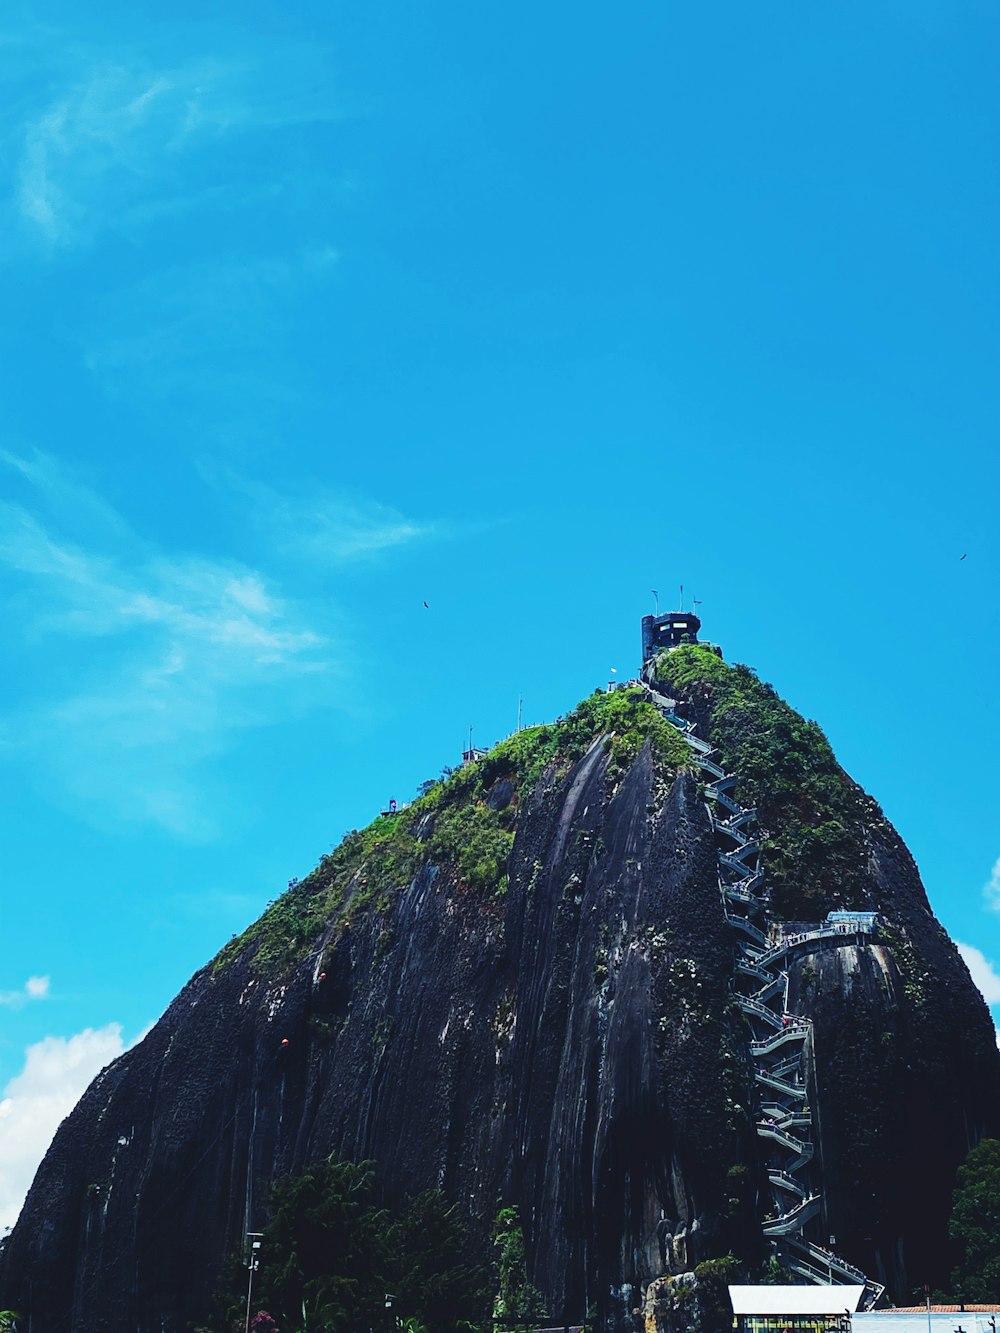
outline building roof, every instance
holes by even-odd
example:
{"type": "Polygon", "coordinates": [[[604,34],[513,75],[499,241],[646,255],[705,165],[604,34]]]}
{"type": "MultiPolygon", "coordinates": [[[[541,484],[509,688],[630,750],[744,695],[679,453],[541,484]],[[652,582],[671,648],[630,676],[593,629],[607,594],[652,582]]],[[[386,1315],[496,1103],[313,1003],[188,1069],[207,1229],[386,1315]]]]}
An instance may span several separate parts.
{"type": "Polygon", "coordinates": [[[864,1290],[862,1285],[769,1285],[763,1286],[733,1285],[728,1288],[734,1315],[809,1315],[842,1314],[846,1311],[853,1313],[859,1306],[864,1290]]]}
{"type": "MultiPolygon", "coordinates": [[[[1000,1301],[992,1304],[943,1304],[931,1303],[930,1308],[932,1313],[1000,1313],[1000,1301]]],[[[871,1312],[876,1314],[926,1313],[928,1307],[925,1303],[907,1307],[893,1307],[883,1310],[871,1312]]]]}

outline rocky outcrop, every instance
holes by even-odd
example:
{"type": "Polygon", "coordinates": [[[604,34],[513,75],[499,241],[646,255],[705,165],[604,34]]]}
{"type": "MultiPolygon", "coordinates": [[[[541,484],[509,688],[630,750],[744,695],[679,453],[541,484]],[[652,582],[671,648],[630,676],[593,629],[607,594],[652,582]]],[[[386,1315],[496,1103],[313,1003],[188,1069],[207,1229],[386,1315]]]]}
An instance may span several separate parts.
{"type": "MultiPolygon", "coordinates": [[[[383,856],[377,878],[371,838],[344,874],[344,897],[333,906],[320,870],[282,905],[299,941],[286,957],[258,928],[193,978],[146,1039],[101,1074],[55,1137],[0,1261],[0,1304],[29,1311],[36,1333],[185,1329],[203,1319],[227,1258],[267,1217],[269,1181],[328,1155],[374,1160],[386,1202],[435,1186],[465,1210],[475,1256],[487,1263],[497,1208],[515,1205],[525,1233],[529,1275],[555,1319],[577,1322],[596,1304],[608,1329],[634,1329],[649,1281],[731,1252],[753,1266],[767,1258],[758,1203],[763,1184],[744,1022],[732,997],[733,945],[719,889],[715,840],[696,774],[671,754],[648,719],[646,742],[621,748],[603,715],[585,745],[559,750],[556,733],[492,754],[454,794],[514,836],[505,875],[490,884],[487,873],[434,850],[449,796],[407,813],[407,862],[383,856]]],[[[953,1171],[977,1137],[1000,1130],[1000,1067],[988,1015],[952,945],[932,917],[910,857],[882,818],[868,812],[865,882],[889,929],[872,948],[795,955],[788,1007],[814,1019],[817,1113],[827,1226],[848,1259],[874,1266],[897,1291],[946,1271],[945,1226],[953,1171]]],[[[707,735],[714,724],[705,692],[688,691],[707,735]]]]}

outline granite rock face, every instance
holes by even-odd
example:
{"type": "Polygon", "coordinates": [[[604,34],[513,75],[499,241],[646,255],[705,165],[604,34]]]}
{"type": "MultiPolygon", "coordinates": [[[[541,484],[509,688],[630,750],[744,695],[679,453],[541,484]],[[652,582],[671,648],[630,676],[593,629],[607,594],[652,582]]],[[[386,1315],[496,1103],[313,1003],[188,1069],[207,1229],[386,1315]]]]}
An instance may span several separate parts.
{"type": "MultiPolygon", "coordinates": [[[[59,1130],[0,1258],[0,1305],[29,1313],[34,1333],[186,1329],[203,1321],[226,1260],[267,1219],[269,1181],[328,1155],[375,1160],[380,1190],[389,1204],[423,1188],[438,1187],[466,1213],[474,1257],[488,1263],[497,1208],[516,1205],[526,1238],[529,1275],[555,1319],[578,1323],[595,1304],[607,1329],[634,1329],[649,1281],[731,1252],[753,1266],[767,1259],[759,1215],[763,1176],[753,1117],[746,1027],[732,998],[733,946],[720,892],[713,829],[694,771],[665,771],[649,742],[618,772],[605,735],[565,769],[551,763],[521,796],[505,893],[474,892],[452,864],[427,861],[399,891],[361,910],[347,899],[292,965],[269,976],[256,966],[254,944],[195,975],[147,1037],[100,1075],[59,1130]]],[[[867,879],[888,930],[875,945],[797,955],[790,974],[789,1007],[815,1020],[816,1109],[827,1229],[845,1256],[877,1273],[896,1295],[947,1272],[946,1223],[954,1170],[978,1137],[1000,1131],[1000,1064],[988,1013],[957,953],[931,914],[912,860],[885,820],[871,816],[867,879]]],[[[487,797],[500,809],[512,800],[511,778],[500,772],[487,797]]]]}

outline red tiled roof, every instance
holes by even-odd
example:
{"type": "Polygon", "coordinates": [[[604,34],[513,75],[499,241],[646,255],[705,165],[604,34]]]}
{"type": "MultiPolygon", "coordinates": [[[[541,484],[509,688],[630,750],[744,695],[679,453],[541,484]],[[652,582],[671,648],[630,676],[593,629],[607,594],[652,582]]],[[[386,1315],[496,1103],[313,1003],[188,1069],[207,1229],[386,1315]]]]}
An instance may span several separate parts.
{"type": "MultiPolygon", "coordinates": [[[[929,1308],[932,1313],[1000,1313],[1000,1309],[997,1304],[967,1304],[963,1306],[958,1304],[938,1304],[932,1303],[929,1308]]],[[[928,1308],[926,1304],[904,1307],[892,1307],[882,1311],[874,1311],[871,1313],[907,1313],[926,1312],[928,1308]]]]}

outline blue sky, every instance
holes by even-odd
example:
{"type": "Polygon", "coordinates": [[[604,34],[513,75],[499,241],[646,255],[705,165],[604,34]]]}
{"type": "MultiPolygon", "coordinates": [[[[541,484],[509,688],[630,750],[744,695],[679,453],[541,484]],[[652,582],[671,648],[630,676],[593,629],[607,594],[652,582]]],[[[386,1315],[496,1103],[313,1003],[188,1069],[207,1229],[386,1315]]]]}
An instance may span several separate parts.
{"type": "Polygon", "coordinates": [[[46,1137],[90,1073],[152,1023],[190,974],[347,831],[456,760],[469,724],[483,743],[512,730],[521,693],[527,721],[556,717],[609,675],[634,671],[651,587],[699,597],[706,632],[823,725],[847,769],[878,798],[918,859],[932,903],[1000,1013],[1000,838],[985,767],[996,750],[998,207],[997,10],[986,3],[709,4],[414,6],[372,0],[363,6],[256,3],[169,7],[43,3],[7,11],[0,37],[6,86],[0,130],[0,264],[3,268],[0,538],[4,907],[0,1026],[0,1225],[9,1220],[46,1137]]]}

